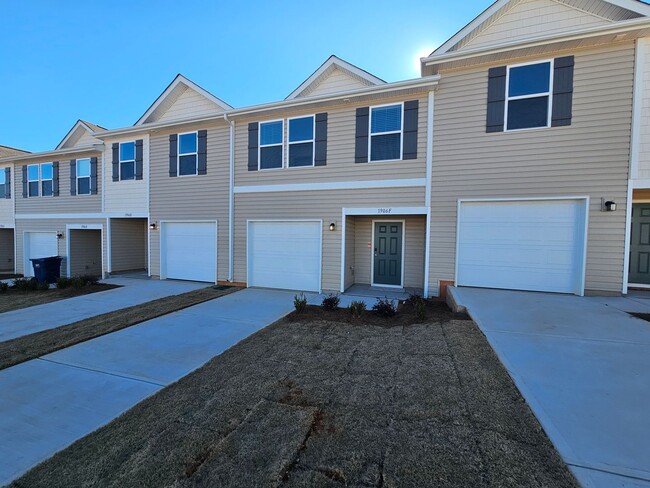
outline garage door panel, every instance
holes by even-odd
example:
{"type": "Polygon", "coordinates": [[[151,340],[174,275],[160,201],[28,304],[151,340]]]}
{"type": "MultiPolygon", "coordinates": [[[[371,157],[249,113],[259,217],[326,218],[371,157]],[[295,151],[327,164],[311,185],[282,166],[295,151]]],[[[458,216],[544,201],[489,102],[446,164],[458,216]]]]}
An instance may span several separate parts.
{"type": "Polygon", "coordinates": [[[30,259],[57,256],[58,254],[58,240],[55,232],[26,232],[24,245],[25,249],[24,256],[25,254],[24,275],[30,277],[34,276],[33,267],[30,259]]]}
{"type": "Polygon", "coordinates": [[[161,237],[164,250],[162,254],[163,264],[165,271],[165,278],[216,283],[216,226],[214,222],[187,223],[183,222],[163,223],[163,231],[161,237]]]}
{"type": "Polygon", "coordinates": [[[577,200],[562,200],[558,201],[516,202],[465,202],[461,204],[459,220],[458,267],[457,281],[460,286],[471,286],[574,293],[581,292],[584,237],[584,202],[577,200]]]}

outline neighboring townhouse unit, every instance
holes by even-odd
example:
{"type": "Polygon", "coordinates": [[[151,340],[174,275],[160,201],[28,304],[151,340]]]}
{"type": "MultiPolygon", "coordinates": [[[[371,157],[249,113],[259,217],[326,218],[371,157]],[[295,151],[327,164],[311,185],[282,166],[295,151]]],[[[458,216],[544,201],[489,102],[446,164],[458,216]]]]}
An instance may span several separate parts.
{"type": "MultiPolygon", "coordinates": [[[[9,163],[0,163],[0,273],[5,274],[11,274],[15,273],[15,226],[14,203],[14,195],[12,183],[13,165],[9,163]]],[[[0,146],[0,159],[28,154],[30,152],[5,146],[0,146]]]]}

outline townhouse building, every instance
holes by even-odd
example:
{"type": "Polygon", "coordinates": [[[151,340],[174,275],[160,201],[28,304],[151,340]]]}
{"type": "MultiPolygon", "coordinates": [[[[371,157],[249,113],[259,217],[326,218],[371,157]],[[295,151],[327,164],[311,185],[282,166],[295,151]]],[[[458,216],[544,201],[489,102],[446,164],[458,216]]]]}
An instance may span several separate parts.
{"type": "Polygon", "coordinates": [[[499,0],[422,61],[421,78],[389,83],[333,55],[283,101],[236,109],[179,74],[133,126],[110,130],[79,120],[54,152],[0,154],[0,167],[10,183],[0,204],[0,262],[11,252],[1,233],[11,234],[15,272],[30,275],[29,257],[63,255],[62,274],[111,274],[139,269],[159,279],[182,279],[287,289],[343,292],[354,285],[418,289],[430,296],[442,295],[449,284],[568,293],[627,293],[629,288],[650,286],[650,6],[635,0],[499,0]]]}

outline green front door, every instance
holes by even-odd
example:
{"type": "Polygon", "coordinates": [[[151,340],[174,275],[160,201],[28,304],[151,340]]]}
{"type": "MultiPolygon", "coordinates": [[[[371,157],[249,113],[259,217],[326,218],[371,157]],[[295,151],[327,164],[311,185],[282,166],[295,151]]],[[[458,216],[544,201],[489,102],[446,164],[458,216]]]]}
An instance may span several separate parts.
{"type": "Polygon", "coordinates": [[[374,229],[374,266],[373,285],[387,285],[402,286],[402,252],[403,224],[400,222],[375,222],[374,229]]]}
{"type": "Polygon", "coordinates": [[[633,284],[650,284],[650,204],[645,203],[641,204],[633,204],[632,211],[632,227],[631,232],[630,257],[629,282],[633,284]]]}

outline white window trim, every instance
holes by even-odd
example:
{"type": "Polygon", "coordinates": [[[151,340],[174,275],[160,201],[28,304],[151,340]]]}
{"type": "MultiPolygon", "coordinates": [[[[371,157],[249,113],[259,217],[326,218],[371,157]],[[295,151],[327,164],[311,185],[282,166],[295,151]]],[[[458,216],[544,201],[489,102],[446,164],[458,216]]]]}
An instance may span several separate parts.
{"type": "Polygon", "coordinates": [[[131,181],[136,179],[135,174],[136,149],[135,144],[135,140],[129,141],[120,142],[118,148],[118,163],[119,181],[131,181]],[[121,155],[121,146],[124,144],[131,144],[131,142],[134,146],[134,160],[122,160],[121,155]],[[122,179],[122,163],[129,163],[132,162],[134,166],[133,178],[127,179],[122,179]]]}
{"type": "Polygon", "coordinates": [[[41,174],[40,168],[40,164],[32,164],[27,166],[27,198],[37,198],[41,196],[41,182],[40,178],[41,174]],[[30,179],[29,171],[31,167],[36,167],[38,172],[37,178],[36,180],[30,179]],[[37,195],[30,195],[30,183],[34,182],[38,183],[37,188],[38,186],[37,195]]]}
{"type": "Polygon", "coordinates": [[[92,171],[92,158],[80,158],[76,160],[75,170],[76,172],[76,196],[88,196],[92,195],[91,185],[92,171]],[[89,176],[79,176],[79,161],[85,161],[87,160],[89,164],[89,176]],[[79,193],[79,180],[82,178],[88,178],[89,184],[89,189],[88,193],[79,193]]]}
{"type": "Polygon", "coordinates": [[[285,119],[275,119],[273,120],[259,122],[258,133],[258,171],[272,171],[284,169],[285,165],[285,149],[284,145],[285,133],[285,119]],[[282,149],[282,158],[281,156],[282,163],[281,167],[275,168],[261,168],[261,151],[263,147],[275,147],[280,145],[282,149]],[[262,125],[267,124],[276,123],[281,121],[282,125],[282,139],[280,143],[268,144],[262,144],[261,141],[262,125]]]}
{"type": "Polygon", "coordinates": [[[198,131],[189,131],[191,132],[179,133],[177,136],[177,177],[192,177],[198,175],[198,131]],[[190,155],[195,155],[196,159],[195,170],[195,174],[180,175],[180,160],[181,156],[187,156],[190,155]],[[190,134],[194,134],[196,139],[196,152],[181,153],[180,149],[181,137],[190,134]]]}
{"type": "Polygon", "coordinates": [[[315,114],[311,115],[306,115],[287,118],[287,168],[291,169],[315,167],[315,137],[316,127],[315,114]],[[291,145],[300,144],[304,144],[307,143],[312,143],[312,158],[311,165],[290,166],[290,149],[291,145]],[[291,121],[312,117],[312,138],[299,141],[291,141],[290,133],[291,121]]]}
{"type": "Polygon", "coordinates": [[[399,102],[395,103],[391,103],[371,106],[369,107],[368,146],[368,163],[376,162],[383,163],[381,162],[402,161],[403,159],[403,145],[404,107],[404,102],[399,102]],[[385,107],[390,107],[394,106],[401,106],[400,131],[394,131],[378,132],[373,134],[372,130],[372,117],[373,109],[385,107]],[[400,134],[400,152],[399,150],[400,157],[396,159],[387,159],[375,160],[371,159],[372,155],[371,148],[372,139],[373,135],[377,136],[384,135],[389,135],[391,134],[400,134]]]}
{"type": "Polygon", "coordinates": [[[3,186],[5,186],[5,196],[1,197],[0,198],[6,198],[6,187],[7,183],[6,178],[6,171],[5,173],[6,168],[0,168],[0,178],[2,178],[4,180],[1,184],[0,182],[0,187],[3,186]]]}
{"type": "Polygon", "coordinates": [[[536,130],[550,128],[552,119],[553,86],[554,70],[554,59],[544,59],[531,62],[508,65],[506,71],[505,92],[504,115],[504,132],[514,132],[536,130]],[[532,98],[538,98],[544,96],[548,96],[547,118],[547,122],[546,126],[540,126],[515,129],[508,129],[508,109],[510,100],[518,100],[532,98]],[[509,90],[510,70],[514,68],[534,65],[550,63],[549,74],[549,92],[540,92],[533,94],[510,97],[509,90]]]}
{"type": "Polygon", "coordinates": [[[54,175],[54,171],[53,162],[45,162],[39,164],[39,196],[48,198],[54,196],[54,189],[53,185],[54,175]],[[48,195],[43,195],[42,186],[45,181],[52,181],[52,194],[48,195]],[[43,175],[42,168],[45,165],[52,165],[52,178],[44,179],[42,175],[43,175]]]}

